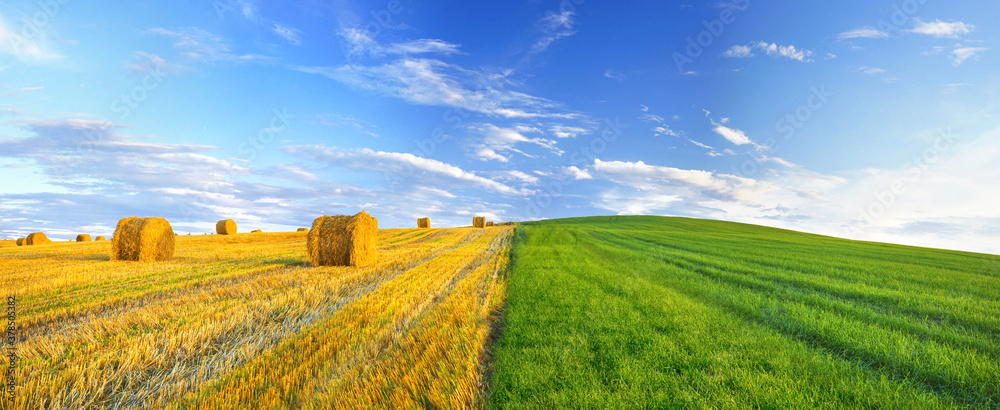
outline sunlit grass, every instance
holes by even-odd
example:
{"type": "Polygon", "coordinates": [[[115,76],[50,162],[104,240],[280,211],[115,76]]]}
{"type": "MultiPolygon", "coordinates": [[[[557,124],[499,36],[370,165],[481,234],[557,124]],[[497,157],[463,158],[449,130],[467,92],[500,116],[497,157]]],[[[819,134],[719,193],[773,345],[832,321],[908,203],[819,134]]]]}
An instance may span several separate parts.
{"type": "Polygon", "coordinates": [[[618,407],[909,408],[966,407],[994,408],[1000,405],[1000,275],[982,266],[994,257],[987,255],[851,241],[748,225],[677,218],[641,217],[603,217],[545,221],[527,226],[513,256],[505,330],[497,350],[496,373],[491,405],[498,408],[618,407]]]}

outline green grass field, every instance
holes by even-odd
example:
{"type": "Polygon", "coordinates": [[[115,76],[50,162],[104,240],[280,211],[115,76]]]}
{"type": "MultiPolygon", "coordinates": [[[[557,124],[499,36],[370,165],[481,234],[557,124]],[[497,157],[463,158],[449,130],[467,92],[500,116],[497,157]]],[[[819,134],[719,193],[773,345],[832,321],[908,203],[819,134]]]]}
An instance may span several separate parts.
{"type": "Polygon", "coordinates": [[[498,408],[573,408],[668,407],[713,408],[998,408],[1000,397],[1000,260],[990,255],[852,241],[743,224],[680,218],[646,217],[590,217],[537,222],[521,227],[513,254],[505,328],[494,352],[496,360],[490,406],[498,408]]]}

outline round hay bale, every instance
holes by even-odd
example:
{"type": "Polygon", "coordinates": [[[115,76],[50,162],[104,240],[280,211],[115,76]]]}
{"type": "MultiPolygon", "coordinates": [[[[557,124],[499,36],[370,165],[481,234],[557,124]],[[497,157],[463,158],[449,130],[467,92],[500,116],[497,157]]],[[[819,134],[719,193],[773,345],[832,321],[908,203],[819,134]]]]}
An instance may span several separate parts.
{"type": "Polygon", "coordinates": [[[495,226],[495,223],[492,221],[488,221],[490,222],[486,222],[486,227],[491,227],[495,226]]]}
{"type": "Polygon", "coordinates": [[[98,236],[93,240],[98,241],[104,241],[107,239],[103,236],[98,236]]]}
{"type": "Polygon", "coordinates": [[[485,226],[485,217],[481,217],[477,216],[473,218],[473,227],[476,228],[484,228],[485,226]]]}
{"type": "Polygon", "coordinates": [[[250,233],[262,233],[262,230],[260,229],[256,229],[258,230],[254,230],[250,233]]]}
{"type": "Polygon", "coordinates": [[[168,221],[163,218],[150,217],[146,218],[128,217],[120,220],[113,235],[111,256],[113,260],[150,262],[155,261],[165,261],[172,258],[175,248],[175,239],[173,230],[168,221]]]}
{"type": "Polygon", "coordinates": [[[87,242],[92,241],[92,237],[90,235],[86,234],[79,234],[76,238],[76,242],[87,242]]]}
{"type": "Polygon", "coordinates": [[[237,233],[237,226],[236,222],[232,219],[227,219],[218,221],[216,226],[217,234],[224,235],[232,235],[237,233]]]}
{"type": "Polygon", "coordinates": [[[417,220],[418,228],[431,228],[430,220],[428,216],[424,218],[420,218],[417,220]]]}
{"type": "Polygon", "coordinates": [[[44,233],[40,232],[36,232],[28,235],[24,243],[31,246],[36,245],[48,244],[53,242],[47,238],[47,237],[44,233]]]}
{"type": "Polygon", "coordinates": [[[314,266],[365,266],[375,262],[377,258],[377,221],[367,213],[363,211],[353,216],[321,216],[315,220],[307,236],[307,252],[314,266]]]}
{"type": "Polygon", "coordinates": [[[25,238],[18,238],[16,241],[16,246],[24,246],[25,244],[25,238]]]}
{"type": "Polygon", "coordinates": [[[299,228],[298,227],[297,232],[308,232],[308,228],[299,228]]]}

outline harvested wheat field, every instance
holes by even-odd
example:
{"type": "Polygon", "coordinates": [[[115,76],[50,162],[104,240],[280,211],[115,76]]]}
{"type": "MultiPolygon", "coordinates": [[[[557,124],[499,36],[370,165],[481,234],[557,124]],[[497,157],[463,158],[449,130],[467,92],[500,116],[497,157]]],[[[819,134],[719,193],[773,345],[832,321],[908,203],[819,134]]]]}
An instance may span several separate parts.
{"type": "Polygon", "coordinates": [[[505,293],[505,274],[513,229],[486,230],[458,228],[430,230],[378,230],[379,259],[367,267],[312,267],[306,254],[306,237],[299,233],[271,233],[264,236],[179,235],[173,260],[154,263],[111,261],[111,242],[58,243],[42,247],[0,247],[0,271],[5,273],[4,284],[18,290],[20,390],[15,409],[147,408],[200,409],[361,408],[474,408],[484,404],[485,349],[505,293]]]}

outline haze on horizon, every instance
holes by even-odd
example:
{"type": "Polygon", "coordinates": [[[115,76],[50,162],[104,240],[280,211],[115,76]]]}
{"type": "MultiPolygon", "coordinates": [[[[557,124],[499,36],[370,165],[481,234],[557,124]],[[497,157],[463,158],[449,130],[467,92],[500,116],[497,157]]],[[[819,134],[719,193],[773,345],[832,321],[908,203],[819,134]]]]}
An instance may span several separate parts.
{"type": "Polygon", "coordinates": [[[1000,125],[997,121],[998,59],[996,51],[998,3],[985,1],[941,2],[921,0],[822,2],[644,2],[628,4],[575,0],[494,3],[387,1],[268,1],[232,0],[127,3],[10,0],[0,6],[0,237],[11,240],[39,230],[64,241],[81,233],[109,236],[119,218],[136,215],[166,217],[180,234],[211,232],[217,219],[234,218],[242,229],[293,230],[324,214],[352,214],[363,208],[379,218],[381,227],[414,227],[416,218],[429,216],[436,226],[467,226],[474,214],[498,221],[622,214],[670,215],[744,222],[848,238],[1000,254],[1000,125]]]}

